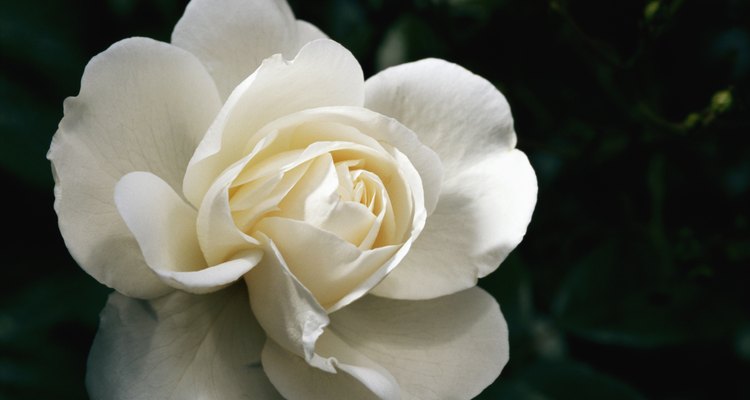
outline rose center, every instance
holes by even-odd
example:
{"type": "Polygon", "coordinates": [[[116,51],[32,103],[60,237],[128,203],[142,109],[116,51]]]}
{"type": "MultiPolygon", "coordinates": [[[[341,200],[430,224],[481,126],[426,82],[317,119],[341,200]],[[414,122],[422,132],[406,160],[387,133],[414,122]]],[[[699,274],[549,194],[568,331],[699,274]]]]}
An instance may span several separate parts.
{"type": "Polygon", "coordinates": [[[378,136],[364,129],[373,129],[368,123],[328,110],[312,110],[278,120],[263,128],[250,138],[244,150],[247,155],[233,166],[234,176],[228,189],[229,207],[233,221],[239,231],[261,243],[275,248],[284,265],[317,299],[323,307],[334,309],[350,295],[362,291],[362,287],[376,283],[396,262],[395,256],[403,244],[412,237],[416,208],[411,185],[422,183],[413,179],[413,167],[405,156],[389,144],[373,139],[378,136]]]}
{"type": "Polygon", "coordinates": [[[352,152],[334,151],[306,159],[303,151],[287,151],[255,165],[248,165],[230,189],[230,207],[236,225],[245,233],[252,236],[263,227],[262,221],[267,218],[286,218],[301,221],[337,236],[361,249],[369,249],[394,243],[393,212],[388,194],[380,177],[375,173],[363,168],[368,162],[364,159],[341,159],[352,152]]]}

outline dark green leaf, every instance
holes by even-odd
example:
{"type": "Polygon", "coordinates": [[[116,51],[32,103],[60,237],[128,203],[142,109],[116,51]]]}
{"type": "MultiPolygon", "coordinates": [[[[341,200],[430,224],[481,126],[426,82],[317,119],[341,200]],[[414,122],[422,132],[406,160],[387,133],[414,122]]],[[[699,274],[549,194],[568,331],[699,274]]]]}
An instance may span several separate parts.
{"type": "Polygon", "coordinates": [[[610,400],[635,400],[643,398],[639,393],[625,383],[582,364],[571,361],[558,362],[542,361],[516,373],[515,378],[505,380],[501,377],[499,382],[480,396],[479,399],[551,400],[562,399],[593,400],[605,399],[610,400]]]}

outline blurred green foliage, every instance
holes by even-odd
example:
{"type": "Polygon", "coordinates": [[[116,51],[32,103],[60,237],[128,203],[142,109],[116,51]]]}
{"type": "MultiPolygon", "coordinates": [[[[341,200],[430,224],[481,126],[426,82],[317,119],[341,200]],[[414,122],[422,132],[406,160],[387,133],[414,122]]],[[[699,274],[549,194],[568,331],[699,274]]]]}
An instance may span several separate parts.
{"type": "MultiPolygon", "coordinates": [[[[539,202],[526,239],[497,272],[480,283],[500,301],[511,329],[511,360],[500,379],[480,396],[486,399],[655,399],[750,398],[750,293],[748,289],[750,261],[750,119],[748,89],[750,74],[750,2],[735,0],[699,1],[665,0],[604,2],[591,0],[329,0],[313,2],[290,1],[298,17],[309,20],[354,52],[368,76],[387,66],[430,56],[452,60],[491,80],[507,96],[514,113],[520,148],[529,155],[539,178],[539,202]]],[[[44,156],[62,113],[62,99],[76,93],[85,62],[115,41],[130,36],[148,36],[165,41],[184,8],[185,0],[38,0],[31,2],[0,0],[0,163],[6,216],[0,303],[0,399],[84,399],[85,359],[107,291],[79,269],[69,256],[57,231],[49,166],[44,156]]]]}

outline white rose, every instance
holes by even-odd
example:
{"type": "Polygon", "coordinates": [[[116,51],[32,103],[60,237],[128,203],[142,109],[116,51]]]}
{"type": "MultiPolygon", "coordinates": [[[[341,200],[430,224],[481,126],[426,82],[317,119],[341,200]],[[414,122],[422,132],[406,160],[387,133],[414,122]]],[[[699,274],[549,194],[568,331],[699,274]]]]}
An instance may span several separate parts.
{"type": "Polygon", "coordinates": [[[526,157],[517,149],[509,108],[503,96],[488,82],[458,66],[441,60],[425,60],[390,68],[365,81],[353,55],[309,24],[295,20],[286,3],[268,0],[193,0],[173,32],[172,45],[143,38],[124,39],[91,60],[84,73],[79,96],[66,100],[64,115],[49,151],[56,181],[56,209],[65,242],[80,266],[99,281],[115,289],[102,313],[101,326],[90,355],[87,383],[92,399],[261,399],[285,397],[291,399],[434,399],[474,397],[497,377],[508,359],[507,326],[494,299],[475,286],[477,279],[492,272],[523,237],[536,201],[536,179],[526,157]]]}

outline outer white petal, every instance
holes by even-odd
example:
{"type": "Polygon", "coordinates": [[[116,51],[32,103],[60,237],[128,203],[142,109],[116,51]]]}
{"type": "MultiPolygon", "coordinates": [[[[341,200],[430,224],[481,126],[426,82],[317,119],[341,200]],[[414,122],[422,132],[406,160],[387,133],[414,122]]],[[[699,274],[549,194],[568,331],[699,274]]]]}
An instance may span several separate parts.
{"type": "Polygon", "coordinates": [[[250,312],[246,291],[241,284],[213,294],[198,296],[177,292],[150,302],[128,298],[117,293],[112,293],[101,315],[100,327],[89,356],[87,386],[92,399],[148,400],[153,399],[282,399],[267,379],[260,363],[260,354],[265,336],[250,312]]]}
{"type": "Polygon", "coordinates": [[[473,164],[502,149],[509,150],[515,147],[516,140],[511,113],[506,99],[491,83],[459,66],[442,60],[428,59],[388,68],[367,80],[365,107],[394,118],[418,134],[420,141],[437,152],[443,162],[446,179],[459,172],[468,164],[473,164]]]}
{"type": "Polygon", "coordinates": [[[310,108],[338,105],[361,106],[364,101],[364,79],[358,62],[350,52],[335,42],[323,39],[312,42],[301,49],[294,60],[288,62],[279,56],[266,59],[260,67],[234,90],[199,146],[190,162],[184,183],[185,195],[192,204],[199,205],[203,196],[220,172],[241,158],[250,138],[265,125],[280,117],[310,108]]]}
{"type": "Polygon", "coordinates": [[[479,278],[493,271],[523,237],[535,205],[537,189],[534,172],[523,153],[514,149],[516,141],[510,109],[503,95],[487,81],[456,65],[440,60],[430,59],[386,69],[366,82],[366,107],[393,117],[414,131],[422,142],[437,152],[443,162],[444,178],[437,208],[428,218],[424,230],[407,257],[373,292],[378,295],[406,299],[425,299],[449,294],[473,286],[479,278]]]}
{"type": "Polygon", "coordinates": [[[179,190],[187,164],[201,138],[220,107],[219,98],[211,78],[197,59],[186,51],[170,45],[143,38],[132,38],[117,43],[90,61],[83,75],[79,96],[65,100],[64,115],[47,156],[52,162],[56,183],[56,209],[62,234],[71,253],[81,267],[101,282],[125,294],[136,297],[153,297],[170,291],[147,267],[136,242],[123,222],[115,206],[113,193],[116,182],[126,173],[139,170],[155,173],[174,189],[179,190]]]}
{"type": "Polygon", "coordinates": [[[197,212],[187,203],[165,182],[153,174],[145,172],[134,172],[126,175],[118,183],[115,189],[115,202],[126,224],[136,238],[148,265],[168,285],[194,293],[204,293],[220,289],[237,280],[258,262],[262,256],[262,250],[251,250],[234,259],[221,264],[209,267],[204,258],[199,245],[196,229],[197,212]]]}
{"type": "Polygon", "coordinates": [[[318,28],[312,24],[306,21],[302,20],[297,20],[297,40],[298,38],[297,46],[295,52],[302,48],[306,44],[312,41],[319,39],[326,39],[329,37],[318,28]]]}
{"type": "Polygon", "coordinates": [[[491,273],[522,240],[536,204],[537,186],[535,174],[525,155],[519,149],[508,152],[503,152],[465,169],[444,182],[438,207],[428,218],[424,229],[405,259],[372,293],[382,296],[406,299],[428,299],[448,294],[474,286],[479,278],[491,273]]]}
{"type": "Polygon", "coordinates": [[[307,22],[296,21],[286,1],[282,0],[192,0],[188,5],[184,14],[175,27],[172,36],[172,43],[193,53],[204,63],[215,80],[223,98],[227,98],[234,88],[257,68],[266,57],[279,53],[291,59],[306,42],[325,37],[319,30],[307,22]]]}
{"type": "MultiPolygon", "coordinates": [[[[492,297],[478,287],[451,295],[426,301],[406,301],[392,300],[369,296],[331,315],[330,330],[355,351],[381,365],[393,375],[401,387],[401,397],[405,399],[471,399],[495,380],[508,360],[509,350],[507,326],[498,306],[492,297]]],[[[266,366],[265,348],[262,360],[266,366]]]]}

